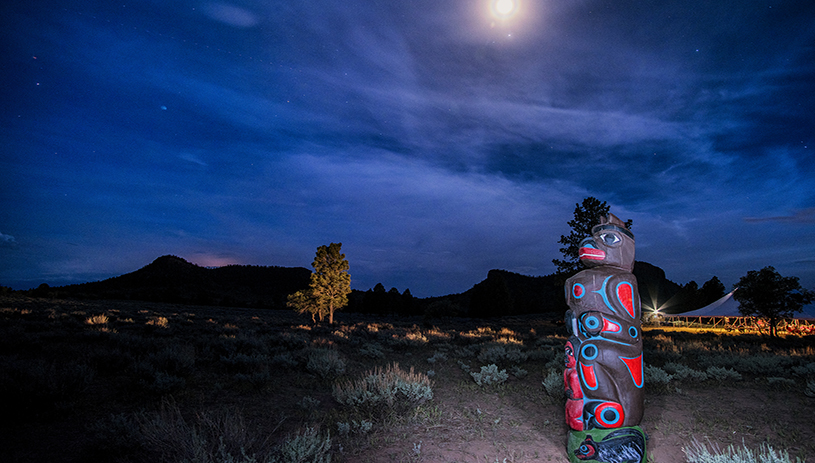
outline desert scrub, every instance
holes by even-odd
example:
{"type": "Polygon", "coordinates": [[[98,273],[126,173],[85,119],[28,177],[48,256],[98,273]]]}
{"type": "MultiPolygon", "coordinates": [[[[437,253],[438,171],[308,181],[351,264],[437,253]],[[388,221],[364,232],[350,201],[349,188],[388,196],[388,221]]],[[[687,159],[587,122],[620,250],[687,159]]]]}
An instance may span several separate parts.
{"type": "Polygon", "coordinates": [[[226,410],[217,413],[203,412],[195,413],[193,419],[187,420],[173,400],[163,402],[159,411],[154,413],[142,413],[136,416],[139,432],[139,442],[151,457],[149,461],[168,462],[213,463],[242,462],[246,463],[269,462],[285,462],[328,461],[326,455],[330,446],[330,439],[321,437],[312,429],[308,429],[302,434],[289,439],[271,452],[267,446],[268,436],[261,436],[254,434],[244,421],[241,413],[236,410],[226,410]]]}
{"type": "Polygon", "coordinates": [[[446,354],[442,352],[436,351],[433,356],[427,359],[427,362],[433,364],[443,361],[447,360],[448,358],[446,354]]]}
{"type": "MultiPolygon", "coordinates": [[[[723,452],[714,444],[710,444],[710,449],[705,445],[694,439],[690,445],[682,448],[688,463],[793,463],[787,452],[782,450],[777,452],[770,446],[763,442],[757,451],[749,450],[743,443],[741,447],[730,445],[723,452]]],[[[794,462],[802,462],[797,457],[794,462]]]]}
{"type": "Polygon", "coordinates": [[[804,392],[807,397],[815,398],[815,380],[811,379],[807,379],[806,386],[804,392]]]}
{"type": "Polygon", "coordinates": [[[346,366],[345,362],[335,350],[325,349],[313,349],[308,355],[308,361],[306,367],[309,372],[316,374],[322,378],[332,378],[344,374],[346,366]]]}
{"type": "Polygon", "coordinates": [[[495,364],[505,362],[512,364],[516,364],[526,361],[529,356],[516,347],[512,347],[508,348],[502,345],[497,346],[487,347],[479,352],[478,359],[482,362],[495,364]]]}
{"type": "Polygon", "coordinates": [[[235,354],[222,358],[221,361],[227,368],[230,372],[237,373],[249,373],[258,371],[268,364],[269,360],[268,356],[261,354],[251,354],[235,353],[235,354]]]}
{"type": "Polygon", "coordinates": [[[560,399],[565,397],[565,389],[563,372],[558,370],[550,370],[542,382],[543,387],[547,395],[555,399],[560,399]]]}
{"type": "Polygon", "coordinates": [[[645,365],[644,372],[644,383],[657,390],[665,390],[674,377],[664,370],[658,367],[647,365],[645,365]]]}
{"type": "Polygon", "coordinates": [[[333,396],[340,404],[368,411],[373,411],[384,406],[390,409],[402,411],[433,399],[432,383],[428,376],[422,373],[416,373],[412,367],[408,373],[400,368],[396,362],[383,369],[377,368],[368,372],[361,378],[354,381],[349,380],[336,383],[333,389],[333,396]]]}
{"type": "Polygon", "coordinates": [[[498,385],[503,383],[508,379],[508,375],[504,369],[499,371],[497,365],[493,364],[486,366],[482,366],[480,372],[471,372],[470,374],[479,386],[483,386],[498,385]]]}
{"type": "Polygon", "coordinates": [[[709,378],[707,373],[693,369],[685,365],[677,363],[669,362],[664,365],[664,369],[666,372],[671,374],[672,378],[680,382],[685,381],[696,383],[707,381],[709,378]]]}
{"type": "Polygon", "coordinates": [[[358,351],[360,354],[373,359],[380,359],[385,357],[384,353],[382,348],[380,344],[375,342],[370,342],[364,344],[358,351]]]}
{"type": "Polygon", "coordinates": [[[358,421],[353,419],[351,422],[337,422],[338,433],[343,436],[346,436],[353,432],[353,433],[358,434],[366,434],[370,432],[373,428],[373,424],[371,421],[363,420],[358,421]]]}
{"type": "Polygon", "coordinates": [[[86,319],[85,323],[89,325],[104,325],[109,323],[109,317],[104,314],[97,314],[99,315],[94,315],[86,319]]]}
{"type": "Polygon", "coordinates": [[[323,436],[313,428],[308,428],[301,434],[297,434],[293,437],[288,438],[284,443],[277,448],[273,457],[267,463],[330,463],[331,459],[331,442],[330,433],[323,436]]]}
{"type": "Polygon", "coordinates": [[[705,371],[710,379],[720,382],[728,382],[739,381],[742,379],[742,375],[736,371],[732,369],[727,369],[727,368],[711,366],[705,371]]]}
{"type": "Polygon", "coordinates": [[[270,359],[270,363],[273,365],[286,368],[292,368],[298,366],[298,362],[290,352],[281,352],[276,354],[270,359]]]}
{"type": "Polygon", "coordinates": [[[7,420],[14,418],[26,420],[70,409],[75,399],[88,388],[95,376],[93,368],[83,363],[61,362],[48,362],[41,360],[22,360],[15,357],[7,358],[0,357],[0,394],[4,398],[0,404],[0,419],[7,420]]]}

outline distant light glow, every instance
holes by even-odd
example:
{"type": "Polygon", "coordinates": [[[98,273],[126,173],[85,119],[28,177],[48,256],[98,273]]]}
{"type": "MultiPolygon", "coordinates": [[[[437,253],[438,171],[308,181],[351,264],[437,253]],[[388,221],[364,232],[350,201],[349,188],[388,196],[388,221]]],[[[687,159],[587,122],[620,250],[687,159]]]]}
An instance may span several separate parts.
{"type": "Polygon", "coordinates": [[[507,19],[514,15],[517,11],[519,6],[517,0],[491,0],[491,11],[493,15],[496,19],[507,19]]]}

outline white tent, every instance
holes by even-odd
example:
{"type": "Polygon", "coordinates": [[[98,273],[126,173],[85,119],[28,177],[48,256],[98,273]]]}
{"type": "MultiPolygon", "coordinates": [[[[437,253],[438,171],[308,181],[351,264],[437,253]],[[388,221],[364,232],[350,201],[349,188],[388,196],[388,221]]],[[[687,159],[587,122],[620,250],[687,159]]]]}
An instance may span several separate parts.
{"type": "Polygon", "coordinates": [[[740,317],[739,308],[739,303],[732,297],[736,290],[734,290],[718,300],[706,306],[699,309],[674,315],[674,316],[685,317],[740,317]]]}
{"type": "MultiPolygon", "coordinates": [[[[739,311],[739,304],[733,296],[737,289],[735,289],[718,300],[706,306],[696,310],[677,314],[666,315],[666,320],[673,325],[697,327],[705,326],[730,330],[748,331],[755,330],[761,331],[764,327],[764,322],[756,317],[745,317],[739,311]]],[[[779,328],[790,327],[790,331],[794,331],[800,324],[809,325],[812,321],[812,315],[808,309],[813,309],[812,305],[805,307],[803,312],[796,314],[792,320],[783,321],[779,328]]]]}

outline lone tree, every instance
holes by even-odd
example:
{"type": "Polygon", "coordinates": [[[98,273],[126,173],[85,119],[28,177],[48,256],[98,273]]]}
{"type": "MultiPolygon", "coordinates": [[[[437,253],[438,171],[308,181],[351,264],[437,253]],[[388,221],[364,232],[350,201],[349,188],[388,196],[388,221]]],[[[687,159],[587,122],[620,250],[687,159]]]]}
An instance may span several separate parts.
{"type": "Polygon", "coordinates": [[[348,303],[348,295],[351,291],[350,286],[349,264],[341,250],[341,243],[332,243],[328,246],[319,246],[314,260],[312,264],[314,271],[311,275],[308,289],[289,295],[287,305],[300,313],[310,312],[314,321],[316,317],[320,322],[327,315],[329,319],[329,323],[333,325],[333,316],[335,311],[345,307],[348,303]]]}
{"type": "MultiPolygon", "coordinates": [[[[610,207],[605,201],[601,202],[593,197],[586,197],[581,204],[576,204],[574,212],[574,219],[566,223],[573,229],[568,236],[562,235],[559,242],[565,246],[559,249],[564,256],[564,260],[552,259],[557,268],[555,272],[565,279],[581,270],[581,265],[579,261],[579,245],[582,240],[590,236],[592,227],[600,223],[600,218],[609,215],[610,207]]],[[[624,223],[629,230],[633,223],[631,218],[624,223]]]]}
{"type": "Polygon", "coordinates": [[[792,317],[794,313],[801,311],[804,305],[811,303],[815,297],[815,293],[806,289],[802,288],[797,277],[783,277],[770,265],[758,271],[750,271],[735,285],[738,289],[733,296],[740,304],[739,310],[742,315],[749,316],[755,316],[768,320],[769,334],[773,337],[777,337],[777,325],[781,320],[792,317]]]}

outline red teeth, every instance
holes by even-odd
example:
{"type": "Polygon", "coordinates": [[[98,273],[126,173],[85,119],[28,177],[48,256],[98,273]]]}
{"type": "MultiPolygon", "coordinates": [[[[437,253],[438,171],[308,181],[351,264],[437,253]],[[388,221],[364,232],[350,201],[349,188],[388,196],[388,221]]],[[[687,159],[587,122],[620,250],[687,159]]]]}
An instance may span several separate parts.
{"type": "Polygon", "coordinates": [[[581,247],[579,250],[579,259],[594,260],[602,260],[605,258],[605,254],[603,250],[593,248],[585,247],[581,247]]]}

